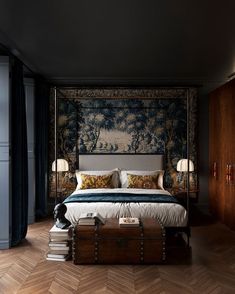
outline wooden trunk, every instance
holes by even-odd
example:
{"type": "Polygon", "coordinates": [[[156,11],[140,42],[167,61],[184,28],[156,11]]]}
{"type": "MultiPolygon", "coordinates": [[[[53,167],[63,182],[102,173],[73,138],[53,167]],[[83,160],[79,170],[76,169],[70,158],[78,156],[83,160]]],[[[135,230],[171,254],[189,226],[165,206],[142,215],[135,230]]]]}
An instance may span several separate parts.
{"type": "Polygon", "coordinates": [[[87,226],[81,226],[77,225],[74,229],[73,234],[73,260],[75,264],[146,264],[146,263],[150,264],[159,263],[165,260],[165,230],[156,219],[147,218],[141,220],[141,225],[138,227],[120,227],[117,219],[107,219],[105,225],[87,226]]]}

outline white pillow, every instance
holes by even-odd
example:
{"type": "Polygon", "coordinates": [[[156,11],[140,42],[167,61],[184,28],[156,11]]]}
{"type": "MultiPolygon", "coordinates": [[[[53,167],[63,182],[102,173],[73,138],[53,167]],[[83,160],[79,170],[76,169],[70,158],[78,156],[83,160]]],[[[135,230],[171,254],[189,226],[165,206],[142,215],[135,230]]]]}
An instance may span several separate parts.
{"type": "Polygon", "coordinates": [[[151,175],[151,176],[155,175],[159,175],[158,178],[158,186],[163,190],[164,190],[163,183],[163,179],[164,171],[162,170],[149,171],[133,170],[121,170],[120,173],[120,177],[121,187],[124,188],[128,188],[128,179],[127,174],[136,175],[151,175]]]}
{"type": "Polygon", "coordinates": [[[117,168],[113,170],[95,171],[82,171],[76,170],[76,174],[77,184],[76,190],[79,190],[81,187],[82,183],[81,174],[89,175],[100,176],[109,175],[113,175],[112,178],[112,183],[114,188],[118,188],[120,186],[119,173],[119,169],[117,168]]]}

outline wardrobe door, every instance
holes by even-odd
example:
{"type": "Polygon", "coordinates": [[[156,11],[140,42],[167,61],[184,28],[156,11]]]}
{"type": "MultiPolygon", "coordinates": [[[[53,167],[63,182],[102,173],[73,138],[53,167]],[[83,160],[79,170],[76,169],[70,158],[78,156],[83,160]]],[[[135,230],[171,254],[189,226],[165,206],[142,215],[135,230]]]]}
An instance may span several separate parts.
{"type": "Polygon", "coordinates": [[[229,226],[230,228],[235,229],[235,178],[234,174],[235,170],[235,79],[216,90],[210,94],[210,150],[210,167],[211,171],[209,183],[210,203],[211,212],[222,222],[229,226]]]}
{"type": "Polygon", "coordinates": [[[230,191],[229,190],[231,206],[230,209],[231,214],[230,221],[230,227],[235,230],[235,79],[231,82],[232,88],[232,95],[230,99],[231,99],[231,106],[232,106],[230,110],[231,112],[230,134],[231,141],[230,148],[231,168],[231,172],[230,191]]]}
{"type": "Polygon", "coordinates": [[[234,175],[235,151],[235,80],[228,83],[224,88],[224,116],[223,133],[224,151],[223,159],[224,171],[224,193],[225,197],[224,210],[224,223],[230,227],[230,228],[235,229],[235,198],[234,175]]]}
{"type": "Polygon", "coordinates": [[[209,156],[210,169],[209,184],[209,193],[210,207],[211,211],[214,216],[219,217],[219,209],[220,205],[219,200],[219,193],[218,189],[219,187],[218,182],[220,163],[220,158],[218,157],[219,151],[220,136],[219,135],[219,126],[220,126],[219,122],[220,118],[219,119],[220,114],[219,107],[219,89],[210,94],[210,104],[209,111],[210,115],[209,126],[209,134],[210,138],[209,143],[209,151],[210,149],[209,156]]]}
{"type": "Polygon", "coordinates": [[[228,132],[227,126],[228,116],[228,96],[229,94],[227,84],[226,84],[220,88],[218,99],[219,99],[219,111],[220,113],[219,118],[220,116],[219,122],[220,126],[219,143],[218,158],[219,156],[218,178],[217,185],[218,185],[219,195],[218,194],[219,202],[219,208],[218,206],[219,212],[219,218],[224,224],[225,220],[225,214],[226,210],[225,207],[227,199],[227,173],[228,149],[228,136],[227,132],[228,132]]]}

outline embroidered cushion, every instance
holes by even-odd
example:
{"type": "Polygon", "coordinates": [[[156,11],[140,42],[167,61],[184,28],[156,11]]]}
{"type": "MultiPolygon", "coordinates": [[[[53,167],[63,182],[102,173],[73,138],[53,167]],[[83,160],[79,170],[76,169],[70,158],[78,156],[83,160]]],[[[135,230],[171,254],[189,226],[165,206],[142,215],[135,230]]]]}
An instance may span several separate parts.
{"type": "Polygon", "coordinates": [[[149,189],[161,189],[158,184],[158,179],[159,175],[139,175],[127,174],[128,182],[128,188],[132,188],[149,189]]]}
{"type": "Polygon", "coordinates": [[[108,175],[93,175],[81,174],[81,185],[80,189],[86,189],[105,188],[113,188],[112,177],[113,176],[112,174],[108,175]]]}
{"type": "Polygon", "coordinates": [[[162,170],[149,171],[133,170],[121,170],[120,175],[121,187],[124,188],[128,188],[128,181],[127,174],[142,176],[158,176],[158,189],[160,189],[164,190],[163,183],[163,179],[164,171],[162,170]]]}
{"type": "Polygon", "coordinates": [[[77,184],[76,190],[82,189],[81,188],[82,183],[81,174],[96,176],[112,175],[112,188],[118,188],[120,184],[119,179],[119,169],[115,168],[117,169],[110,170],[96,171],[87,171],[81,170],[83,171],[76,170],[76,174],[77,184]]]}

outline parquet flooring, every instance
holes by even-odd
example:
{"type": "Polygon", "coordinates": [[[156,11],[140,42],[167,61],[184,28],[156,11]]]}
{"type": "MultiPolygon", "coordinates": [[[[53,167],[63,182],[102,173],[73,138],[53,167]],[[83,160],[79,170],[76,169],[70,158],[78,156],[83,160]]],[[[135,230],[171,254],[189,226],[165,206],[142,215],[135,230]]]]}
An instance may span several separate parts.
{"type": "Polygon", "coordinates": [[[191,240],[192,252],[191,256],[183,256],[177,253],[172,252],[169,254],[167,263],[163,265],[97,265],[79,266],[73,265],[72,261],[62,262],[45,261],[48,243],[48,231],[52,224],[52,220],[47,220],[29,226],[27,238],[20,246],[7,250],[0,250],[0,294],[37,294],[41,293],[64,294],[76,293],[89,294],[127,294],[138,293],[155,294],[159,293],[170,294],[198,293],[203,294],[209,293],[213,294],[222,293],[235,293],[235,233],[219,223],[210,222],[202,224],[195,224],[192,228],[192,236],[191,240]]]}

